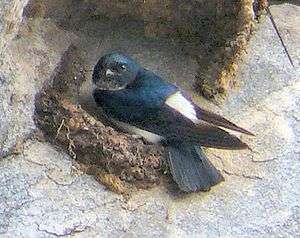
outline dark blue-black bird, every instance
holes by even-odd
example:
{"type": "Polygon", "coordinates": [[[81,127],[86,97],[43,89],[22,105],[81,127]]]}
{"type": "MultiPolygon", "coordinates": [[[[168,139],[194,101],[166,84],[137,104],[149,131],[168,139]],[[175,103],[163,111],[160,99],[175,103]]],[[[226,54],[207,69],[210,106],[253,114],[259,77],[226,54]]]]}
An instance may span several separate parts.
{"type": "Polygon", "coordinates": [[[129,57],[119,53],[111,53],[101,57],[94,68],[92,79],[94,88],[93,92],[93,96],[98,106],[102,108],[108,117],[119,123],[120,125],[133,133],[132,127],[137,129],[133,132],[140,134],[147,140],[154,143],[160,143],[167,147],[169,154],[168,159],[171,172],[173,178],[178,185],[180,189],[186,192],[203,191],[207,191],[212,186],[218,183],[224,179],[218,170],[211,164],[200,146],[227,149],[246,149],[250,147],[235,136],[220,128],[221,127],[247,134],[252,136],[252,133],[238,126],[224,118],[212,112],[202,109],[193,103],[178,87],[165,81],[157,75],[139,65],[136,61],[129,57]]]}

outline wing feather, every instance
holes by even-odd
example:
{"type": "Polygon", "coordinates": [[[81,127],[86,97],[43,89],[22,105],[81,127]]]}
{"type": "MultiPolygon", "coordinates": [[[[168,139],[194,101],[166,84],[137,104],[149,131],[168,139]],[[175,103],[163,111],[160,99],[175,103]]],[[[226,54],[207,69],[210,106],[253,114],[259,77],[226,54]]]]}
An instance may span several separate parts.
{"type": "Polygon", "coordinates": [[[213,125],[222,127],[235,131],[254,136],[254,134],[245,129],[242,128],[231,122],[223,117],[219,115],[209,111],[201,108],[196,105],[179,91],[177,91],[177,92],[168,97],[166,101],[165,100],[165,104],[174,109],[190,120],[196,124],[198,124],[202,122],[200,121],[204,121],[213,125]]]}
{"type": "Polygon", "coordinates": [[[212,112],[205,110],[197,106],[194,106],[195,110],[197,113],[197,117],[206,122],[210,123],[214,125],[219,126],[235,131],[254,136],[254,134],[249,131],[245,129],[240,127],[221,116],[212,112]]]}
{"type": "Polygon", "coordinates": [[[160,121],[164,121],[167,122],[164,131],[166,137],[169,141],[182,140],[189,140],[192,142],[196,142],[203,146],[216,148],[229,149],[244,149],[249,148],[247,144],[243,142],[237,137],[218,127],[219,126],[251,135],[254,135],[246,130],[238,126],[226,119],[214,113],[204,110],[197,106],[188,99],[179,91],[168,97],[165,103],[166,107],[163,108],[159,114],[160,121]]]}
{"type": "Polygon", "coordinates": [[[199,143],[199,145],[207,147],[223,149],[231,149],[235,150],[244,149],[249,149],[249,146],[234,135],[233,135],[222,129],[205,122],[201,122],[201,124],[195,125],[188,124],[182,125],[177,124],[179,123],[174,123],[168,127],[168,129],[164,131],[165,135],[164,135],[167,140],[171,142],[174,141],[187,141],[195,143],[199,143]]]}

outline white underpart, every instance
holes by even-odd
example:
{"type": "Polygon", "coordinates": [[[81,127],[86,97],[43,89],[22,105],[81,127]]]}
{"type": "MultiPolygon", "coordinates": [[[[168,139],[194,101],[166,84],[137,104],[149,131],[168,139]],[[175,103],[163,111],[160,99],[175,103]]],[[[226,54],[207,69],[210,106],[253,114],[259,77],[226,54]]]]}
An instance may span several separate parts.
{"type": "Polygon", "coordinates": [[[94,92],[94,90],[98,88],[96,84],[94,83],[93,82],[91,88],[92,86],[92,92],[94,92]]]}
{"type": "Polygon", "coordinates": [[[141,136],[142,137],[147,141],[154,144],[158,143],[164,139],[165,138],[161,136],[145,130],[139,128],[131,125],[130,124],[115,120],[111,118],[109,120],[118,127],[124,130],[128,133],[135,135],[141,136]]]}
{"type": "Polygon", "coordinates": [[[114,72],[112,70],[108,69],[106,71],[106,77],[113,76],[114,74],[114,72]]]}
{"type": "Polygon", "coordinates": [[[195,123],[199,120],[196,115],[196,111],[195,111],[194,107],[191,102],[184,97],[181,93],[182,92],[176,92],[176,93],[168,97],[165,103],[165,104],[174,109],[181,114],[195,123]]]}

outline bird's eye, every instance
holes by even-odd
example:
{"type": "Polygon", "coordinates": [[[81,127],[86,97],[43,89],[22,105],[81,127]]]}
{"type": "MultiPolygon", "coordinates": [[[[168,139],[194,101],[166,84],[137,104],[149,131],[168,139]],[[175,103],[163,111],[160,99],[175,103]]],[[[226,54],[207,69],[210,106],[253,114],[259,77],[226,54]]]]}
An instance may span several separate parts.
{"type": "Polygon", "coordinates": [[[120,66],[123,71],[127,70],[126,69],[126,66],[124,65],[122,65],[120,66]]]}

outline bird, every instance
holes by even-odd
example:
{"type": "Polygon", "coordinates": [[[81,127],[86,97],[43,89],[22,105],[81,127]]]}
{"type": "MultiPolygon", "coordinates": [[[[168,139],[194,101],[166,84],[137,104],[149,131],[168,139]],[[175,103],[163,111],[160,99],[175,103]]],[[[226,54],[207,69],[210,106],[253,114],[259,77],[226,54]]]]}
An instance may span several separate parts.
{"type": "Polygon", "coordinates": [[[96,64],[92,73],[93,97],[98,107],[102,109],[106,116],[127,132],[139,135],[151,143],[158,143],[166,147],[171,175],[181,191],[186,192],[209,191],[211,187],[221,182],[224,178],[219,170],[217,170],[204,153],[203,147],[237,150],[250,148],[236,136],[229,133],[224,128],[249,135],[254,135],[250,131],[246,130],[221,116],[196,105],[186,93],[175,85],[168,82],[150,70],[146,69],[130,56],[117,52],[102,55],[96,64]]]}

